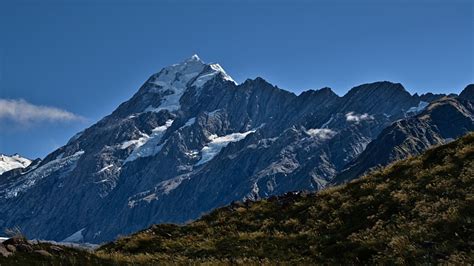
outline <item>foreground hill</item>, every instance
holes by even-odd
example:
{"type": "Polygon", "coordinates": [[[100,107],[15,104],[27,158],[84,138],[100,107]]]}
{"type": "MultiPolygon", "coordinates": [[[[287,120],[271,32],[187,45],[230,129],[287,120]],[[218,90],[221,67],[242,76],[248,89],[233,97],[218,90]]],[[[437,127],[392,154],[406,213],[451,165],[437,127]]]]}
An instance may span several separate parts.
{"type": "Polygon", "coordinates": [[[157,225],[129,237],[122,238],[101,248],[98,252],[99,256],[124,261],[139,261],[144,262],[153,260],[180,261],[231,261],[235,262],[256,261],[330,262],[341,263],[347,262],[384,263],[449,262],[474,262],[474,134],[472,133],[456,141],[427,151],[423,155],[398,162],[382,170],[344,185],[327,189],[315,194],[289,193],[281,197],[274,197],[256,202],[234,203],[230,206],[218,209],[198,220],[185,226],[169,225],[157,225]]]}

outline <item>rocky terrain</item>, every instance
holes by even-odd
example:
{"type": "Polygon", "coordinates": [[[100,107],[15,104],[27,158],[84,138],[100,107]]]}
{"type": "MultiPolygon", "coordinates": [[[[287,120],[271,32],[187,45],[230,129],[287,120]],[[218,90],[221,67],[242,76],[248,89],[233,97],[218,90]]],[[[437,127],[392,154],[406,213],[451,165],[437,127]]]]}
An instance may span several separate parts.
{"type": "Polygon", "coordinates": [[[15,235],[1,243],[0,244],[0,265],[109,265],[107,260],[101,259],[97,257],[90,251],[84,249],[69,247],[62,245],[53,244],[45,242],[31,241],[20,235],[15,235]]]}
{"type": "Polygon", "coordinates": [[[183,223],[196,219],[214,209],[239,200],[257,200],[292,191],[316,191],[338,182],[345,182],[368,170],[425,150],[432,145],[445,143],[470,131],[474,122],[468,86],[461,96],[428,94],[412,96],[400,83],[378,82],[356,86],[341,98],[328,88],[306,91],[299,95],[280,89],[261,78],[250,79],[238,85],[218,64],[206,64],[195,55],[183,62],[170,66],[151,76],[131,99],[123,103],[112,113],[70,139],[67,144],[26,168],[7,172],[0,176],[0,228],[20,227],[28,238],[49,240],[100,243],[137,231],[157,223],[183,223]],[[369,158],[377,153],[364,151],[374,147],[388,153],[386,157],[369,158]],[[461,119],[451,126],[451,116],[461,119]],[[427,138],[421,137],[421,132],[430,132],[427,138]]]}

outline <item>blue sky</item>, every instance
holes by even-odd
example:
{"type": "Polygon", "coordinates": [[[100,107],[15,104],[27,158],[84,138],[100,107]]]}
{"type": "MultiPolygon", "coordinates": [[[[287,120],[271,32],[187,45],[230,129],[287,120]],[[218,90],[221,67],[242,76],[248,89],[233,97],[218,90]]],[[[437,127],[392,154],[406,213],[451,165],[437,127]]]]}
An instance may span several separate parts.
{"type": "Polygon", "coordinates": [[[29,157],[41,157],[67,142],[72,135],[100,119],[130,97],[150,75],[167,65],[179,62],[195,53],[207,62],[219,62],[234,79],[239,82],[259,76],[280,87],[298,93],[304,90],[329,86],[341,96],[354,85],[381,80],[400,82],[411,92],[459,92],[466,84],[474,82],[474,5],[472,1],[426,1],[325,1],[142,1],[14,0],[0,0],[0,109],[16,106],[16,112],[30,111],[19,118],[11,112],[0,116],[0,153],[12,154],[16,152],[29,157]]]}

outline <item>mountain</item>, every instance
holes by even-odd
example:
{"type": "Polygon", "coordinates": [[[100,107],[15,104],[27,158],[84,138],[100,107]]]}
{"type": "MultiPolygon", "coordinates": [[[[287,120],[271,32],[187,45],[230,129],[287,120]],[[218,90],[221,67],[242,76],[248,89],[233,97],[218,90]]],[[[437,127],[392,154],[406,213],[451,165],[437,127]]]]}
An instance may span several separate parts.
{"type": "Polygon", "coordinates": [[[470,84],[463,90],[459,96],[460,98],[471,101],[474,101],[474,84],[470,84]]]}
{"type": "Polygon", "coordinates": [[[219,64],[206,64],[195,55],[183,62],[166,67],[149,78],[131,98],[95,124],[72,137],[66,145],[54,151],[29,169],[10,174],[8,178],[0,177],[0,228],[19,226],[29,238],[99,243],[140,230],[156,223],[183,223],[195,219],[212,210],[238,200],[255,200],[298,190],[317,191],[332,183],[337,174],[348,167],[385,128],[400,120],[407,120],[426,109],[429,98],[409,94],[401,84],[384,81],[358,85],[341,98],[328,88],[306,91],[299,95],[280,89],[261,78],[249,79],[238,85],[219,64]]]}
{"type": "Polygon", "coordinates": [[[339,183],[354,179],[374,168],[387,165],[392,162],[419,154],[426,150],[431,146],[443,144],[451,141],[471,131],[474,131],[474,102],[468,101],[461,97],[455,98],[446,97],[433,102],[423,111],[416,116],[394,122],[393,124],[383,130],[376,139],[371,142],[361,154],[332,180],[333,183],[339,183]]]}
{"type": "Polygon", "coordinates": [[[234,202],[227,206],[217,209],[188,225],[159,224],[102,246],[94,252],[60,246],[56,243],[40,243],[28,241],[19,235],[0,244],[0,264],[12,265],[49,264],[127,265],[174,264],[226,264],[230,263],[249,264],[276,264],[280,263],[313,264],[471,264],[474,258],[472,221],[474,217],[473,199],[474,187],[474,132],[459,139],[427,151],[419,156],[400,161],[362,178],[315,193],[294,192],[257,201],[234,202]]]}
{"type": "Polygon", "coordinates": [[[32,161],[28,159],[20,156],[21,155],[16,154],[11,156],[0,154],[0,175],[8,171],[19,168],[24,168],[30,165],[32,161]]]}

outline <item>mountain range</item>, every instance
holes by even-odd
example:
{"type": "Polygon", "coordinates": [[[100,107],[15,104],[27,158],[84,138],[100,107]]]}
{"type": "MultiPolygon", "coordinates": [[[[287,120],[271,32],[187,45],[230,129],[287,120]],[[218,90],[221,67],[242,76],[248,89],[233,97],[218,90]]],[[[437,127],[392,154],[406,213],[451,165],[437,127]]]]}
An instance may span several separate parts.
{"type": "Polygon", "coordinates": [[[474,129],[474,85],[467,86],[459,96],[436,94],[411,95],[401,84],[384,81],[357,86],[341,97],[328,88],[306,91],[299,95],[280,89],[261,78],[249,79],[238,85],[219,64],[206,64],[195,55],[181,63],[166,67],[149,78],[131,98],[95,124],[72,137],[67,144],[54,151],[42,159],[0,175],[0,228],[19,227],[30,238],[98,243],[113,240],[119,235],[129,234],[157,223],[184,223],[196,219],[214,209],[236,201],[252,201],[292,191],[317,191],[332,185],[346,182],[372,170],[404,158],[421,153],[432,146],[447,143],[474,129]]]}

